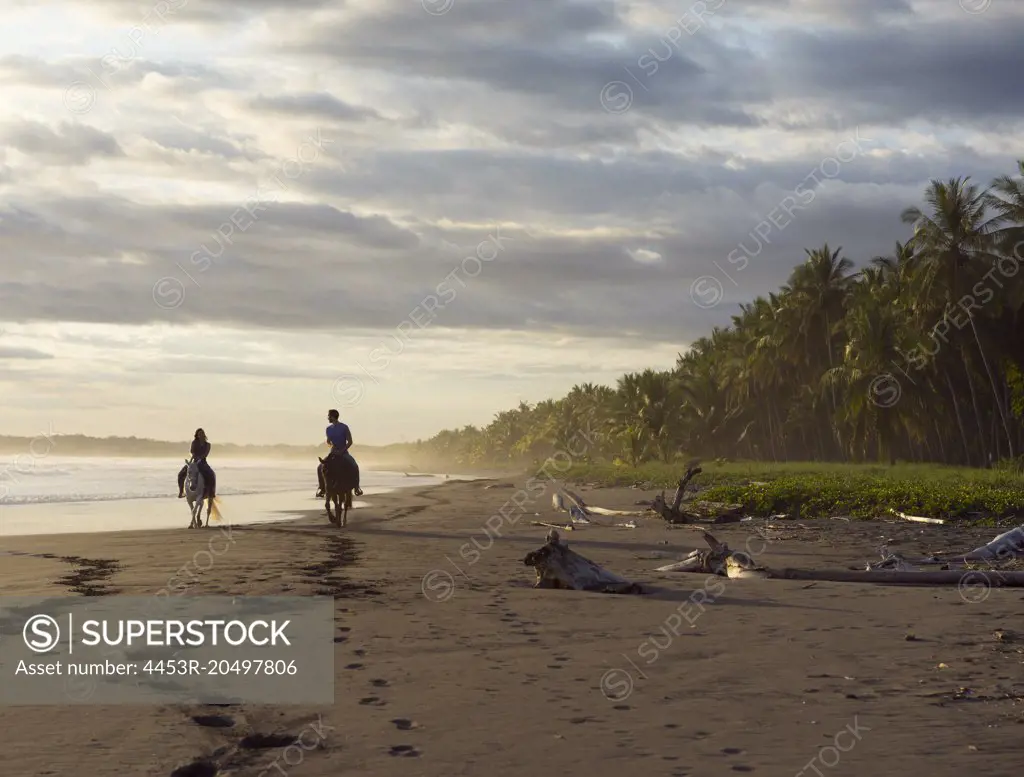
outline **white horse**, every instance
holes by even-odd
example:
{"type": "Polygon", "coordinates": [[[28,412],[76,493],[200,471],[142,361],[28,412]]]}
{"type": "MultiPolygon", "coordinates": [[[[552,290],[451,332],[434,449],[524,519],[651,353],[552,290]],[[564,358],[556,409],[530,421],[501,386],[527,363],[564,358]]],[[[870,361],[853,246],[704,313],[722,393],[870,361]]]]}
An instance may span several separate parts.
{"type": "Polygon", "coordinates": [[[197,461],[190,459],[185,461],[186,467],[186,477],[184,489],[191,517],[190,528],[203,528],[202,517],[203,501],[207,502],[206,527],[208,528],[214,500],[206,496],[206,483],[197,461]]]}

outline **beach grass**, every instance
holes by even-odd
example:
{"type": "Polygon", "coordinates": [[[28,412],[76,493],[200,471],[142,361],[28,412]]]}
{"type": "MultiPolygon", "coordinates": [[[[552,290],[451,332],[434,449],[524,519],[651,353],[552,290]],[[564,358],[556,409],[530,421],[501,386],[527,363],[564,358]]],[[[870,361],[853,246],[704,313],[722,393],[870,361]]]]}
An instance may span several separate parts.
{"type": "MultiPolygon", "coordinates": [[[[984,470],[936,465],[898,464],[894,466],[800,462],[776,463],[707,461],[693,483],[701,489],[700,499],[741,505],[751,515],[785,514],[801,518],[844,516],[867,519],[889,516],[893,510],[921,516],[950,519],[1000,519],[1024,515],[1024,475],[1010,470],[984,470]]],[[[639,483],[650,489],[666,489],[670,494],[687,469],[685,464],[648,463],[635,467],[607,464],[578,464],[564,474],[570,481],[608,486],[626,486],[639,483]]]]}

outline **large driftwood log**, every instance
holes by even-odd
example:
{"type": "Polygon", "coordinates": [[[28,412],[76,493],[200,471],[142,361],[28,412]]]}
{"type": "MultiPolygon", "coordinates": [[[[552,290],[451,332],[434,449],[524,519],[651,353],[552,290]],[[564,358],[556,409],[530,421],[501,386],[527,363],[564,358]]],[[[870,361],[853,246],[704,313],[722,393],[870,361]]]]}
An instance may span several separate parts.
{"type": "Polygon", "coordinates": [[[532,566],[538,575],[534,588],[550,588],[624,594],[642,594],[643,590],[641,586],[618,576],[604,569],[597,564],[569,549],[567,543],[561,540],[557,530],[553,529],[548,533],[546,544],[540,548],[527,554],[523,560],[524,566],[532,566]]]}
{"type": "Polygon", "coordinates": [[[770,570],[769,576],[774,579],[844,582],[901,585],[923,585],[927,586],[964,585],[995,587],[1024,587],[1024,572],[1004,572],[996,570],[922,571],[898,571],[882,570],[860,571],[825,570],[784,569],[770,570]]]}
{"type": "MultiPolygon", "coordinates": [[[[893,555],[890,568],[873,568],[863,571],[825,570],[810,570],[794,568],[773,569],[757,565],[749,555],[740,551],[734,551],[705,531],[703,537],[711,549],[697,549],[679,562],[656,568],[661,572],[687,572],[722,575],[732,578],[759,578],[900,585],[945,586],[1024,587],[1024,571],[1005,571],[994,569],[971,569],[928,571],[914,571],[901,556],[893,555]]],[[[1001,535],[980,550],[1012,547],[1024,537],[1024,526],[1001,535]]]]}

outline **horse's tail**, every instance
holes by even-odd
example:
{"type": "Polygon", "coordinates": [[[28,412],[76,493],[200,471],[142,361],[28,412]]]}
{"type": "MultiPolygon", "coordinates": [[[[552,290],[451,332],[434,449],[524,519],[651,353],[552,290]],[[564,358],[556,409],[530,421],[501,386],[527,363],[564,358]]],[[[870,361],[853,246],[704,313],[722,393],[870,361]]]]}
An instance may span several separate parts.
{"type": "Polygon", "coordinates": [[[220,501],[219,497],[214,497],[212,501],[212,510],[210,515],[211,519],[215,521],[219,521],[223,518],[220,509],[220,501]]]}

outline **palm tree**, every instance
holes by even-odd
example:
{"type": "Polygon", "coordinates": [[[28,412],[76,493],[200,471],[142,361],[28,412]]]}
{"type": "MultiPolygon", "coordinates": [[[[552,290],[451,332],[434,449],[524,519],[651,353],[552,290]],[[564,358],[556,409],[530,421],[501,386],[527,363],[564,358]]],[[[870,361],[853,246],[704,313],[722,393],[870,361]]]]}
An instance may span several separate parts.
{"type": "MultiPolygon", "coordinates": [[[[942,321],[946,321],[951,310],[965,299],[964,292],[979,276],[978,268],[988,268],[995,259],[993,232],[1003,217],[989,218],[990,192],[978,190],[968,177],[952,179],[946,182],[932,180],[924,196],[930,212],[926,213],[917,207],[906,208],[901,215],[903,222],[914,225],[913,248],[920,256],[924,295],[944,300],[942,321]]],[[[973,304],[965,309],[960,305],[970,324],[1004,429],[1012,458],[1013,454],[1013,440],[998,389],[976,326],[973,304]]],[[[985,439],[984,427],[965,345],[961,341],[958,345],[972,400],[981,440],[985,439]]]]}

